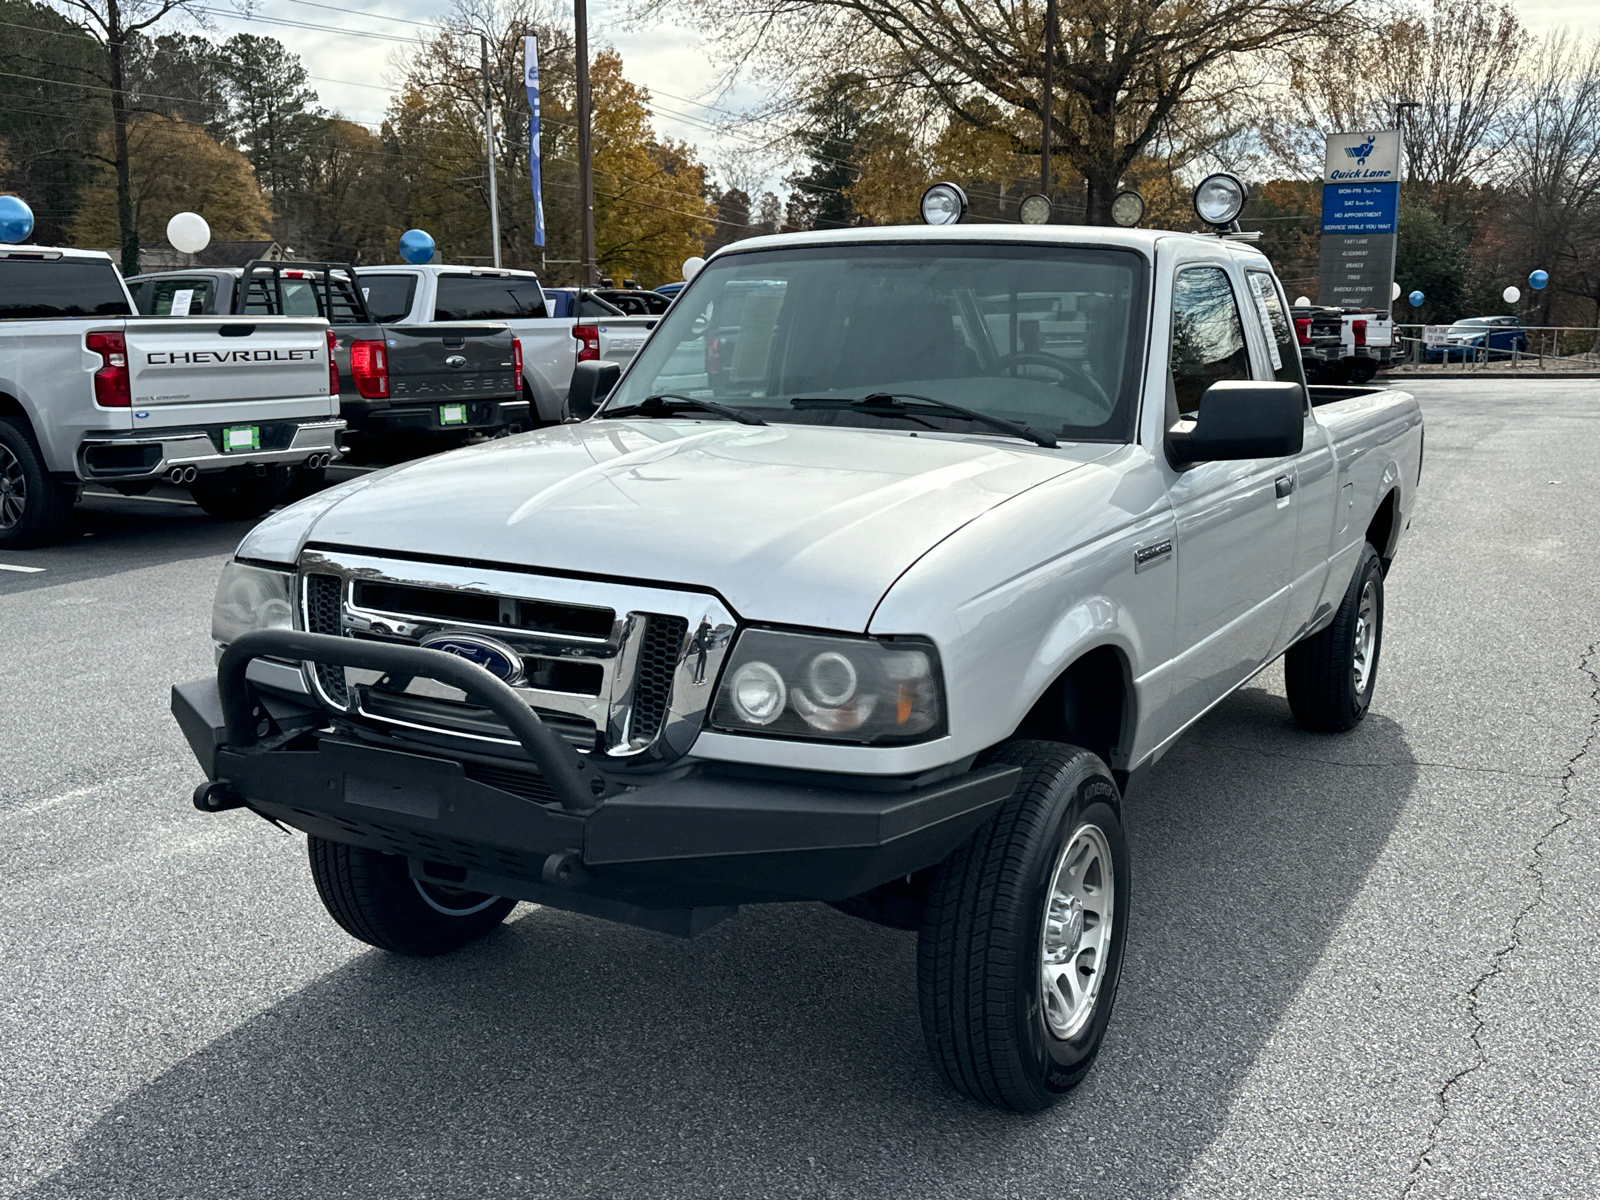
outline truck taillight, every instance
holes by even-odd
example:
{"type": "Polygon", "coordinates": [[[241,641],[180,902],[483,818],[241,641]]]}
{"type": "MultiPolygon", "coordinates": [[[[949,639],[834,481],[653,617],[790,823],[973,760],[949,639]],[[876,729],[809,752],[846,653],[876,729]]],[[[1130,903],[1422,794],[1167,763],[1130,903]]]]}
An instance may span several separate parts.
{"type": "Polygon", "coordinates": [[[1293,320],[1298,344],[1307,345],[1311,344],[1311,333],[1312,319],[1308,317],[1298,317],[1293,320]]]}
{"type": "Polygon", "coordinates": [[[572,332],[574,337],[579,340],[580,346],[576,357],[577,361],[589,361],[598,360],[600,356],[599,335],[598,327],[580,324],[574,326],[572,332]]]}
{"type": "Polygon", "coordinates": [[[523,352],[519,338],[513,337],[512,342],[513,377],[513,390],[520,392],[522,387],[523,365],[523,352]]]}
{"type": "Polygon", "coordinates": [[[329,395],[337,396],[340,391],[340,381],[338,368],[336,360],[337,340],[335,333],[330,329],[326,331],[329,378],[329,395]]]}
{"type": "Polygon", "coordinates": [[[353,340],[350,344],[350,367],[352,378],[361,397],[371,399],[387,398],[389,394],[389,382],[385,344],[378,340],[353,340]]]}
{"type": "Polygon", "coordinates": [[[1356,320],[1352,322],[1352,326],[1354,345],[1363,346],[1367,344],[1367,322],[1364,320],[1356,320]]]}
{"type": "Polygon", "coordinates": [[[120,332],[93,332],[86,335],[86,348],[100,356],[103,365],[94,372],[93,384],[96,403],[103,407],[131,408],[131,384],[124,333],[120,332]]]}

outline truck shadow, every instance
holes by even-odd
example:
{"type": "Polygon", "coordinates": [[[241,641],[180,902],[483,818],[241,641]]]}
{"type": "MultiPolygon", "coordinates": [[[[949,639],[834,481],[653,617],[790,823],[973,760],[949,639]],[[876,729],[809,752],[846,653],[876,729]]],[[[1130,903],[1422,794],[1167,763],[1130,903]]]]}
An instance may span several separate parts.
{"type": "Polygon", "coordinates": [[[1377,713],[1346,739],[1315,738],[1293,728],[1282,698],[1257,687],[1231,698],[1186,738],[1127,802],[1136,876],[1134,923],[1117,1016],[1099,1063],[1086,1084],[1051,1112],[1026,1118],[992,1112],[951,1096],[925,1060],[915,1006],[915,936],[866,925],[819,905],[755,909],[689,943],[547,910],[525,910],[491,939],[447,959],[415,962],[366,952],[198,1051],[106,1112],[73,1147],[68,1163],[29,1192],[31,1198],[180,1196],[819,1196],[1170,1195],[1221,1129],[1249,1070],[1336,930],[1399,819],[1418,774],[1401,726],[1377,713]]]}

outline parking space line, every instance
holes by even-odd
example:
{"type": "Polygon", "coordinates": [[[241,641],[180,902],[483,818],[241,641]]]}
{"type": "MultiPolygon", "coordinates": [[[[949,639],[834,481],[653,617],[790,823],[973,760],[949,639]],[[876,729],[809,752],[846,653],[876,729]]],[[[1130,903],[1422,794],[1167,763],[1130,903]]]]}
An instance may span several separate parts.
{"type": "Polygon", "coordinates": [[[164,503],[176,505],[195,506],[195,501],[177,498],[146,495],[125,495],[116,492],[96,491],[86,491],[82,494],[86,496],[138,501],[164,503]]]}
{"type": "Polygon", "coordinates": [[[0,571],[6,571],[18,573],[41,573],[45,571],[45,568],[29,566],[8,564],[0,563],[0,571]]]}

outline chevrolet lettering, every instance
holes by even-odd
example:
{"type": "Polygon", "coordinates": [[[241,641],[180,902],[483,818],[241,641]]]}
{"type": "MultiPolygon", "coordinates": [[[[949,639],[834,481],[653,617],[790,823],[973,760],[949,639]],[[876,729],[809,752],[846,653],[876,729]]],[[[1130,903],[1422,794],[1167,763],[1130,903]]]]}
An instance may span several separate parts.
{"type": "Polygon", "coordinates": [[[146,360],[149,365],[208,364],[306,361],[318,359],[320,351],[316,348],[300,349],[246,350],[215,351],[211,350],[179,351],[154,351],[146,353],[146,360]]]}
{"type": "MultiPolygon", "coordinates": [[[[1122,799],[1195,722],[1260,672],[1282,661],[1289,712],[1309,730],[1353,730],[1377,696],[1386,582],[1420,488],[1422,414],[1403,390],[1307,386],[1283,288],[1259,249],[1229,237],[1064,225],[950,224],[842,229],[744,239],[718,249],[683,288],[625,371],[604,360],[577,363],[569,403],[583,418],[343,482],[258,524],[225,568],[214,613],[217,672],[174,687],[172,708],[205,777],[193,802],[206,813],[242,808],[307,834],[310,876],[331,918],[353,936],[395,954],[439,955],[492,933],[520,900],[691,937],[749,905],[813,900],[918,936],[916,1000],[936,1070],[961,1094],[1012,1111],[1043,1109],[1084,1079],[1109,1031],[1130,925],[1133,877],[1122,799]]],[[[924,205],[936,220],[959,214],[958,188],[924,205]]]]}

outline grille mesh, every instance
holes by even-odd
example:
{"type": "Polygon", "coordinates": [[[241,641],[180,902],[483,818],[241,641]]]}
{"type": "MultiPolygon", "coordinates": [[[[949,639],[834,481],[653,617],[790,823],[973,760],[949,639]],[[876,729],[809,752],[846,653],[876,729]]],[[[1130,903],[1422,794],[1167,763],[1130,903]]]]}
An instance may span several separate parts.
{"type": "Polygon", "coordinates": [[[648,619],[640,651],[629,740],[652,741],[658,734],[669,703],[674,672],[687,630],[687,621],[680,617],[652,615],[648,619]]]}
{"type": "MultiPolygon", "coordinates": [[[[306,578],[306,613],[309,632],[338,636],[342,633],[341,620],[342,581],[337,575],[309,574],[306,578]]],[[[314,668],[319,684],[326,695],[341,706],[347,706],[349,700],[344,667],[315,664],[314,668]]]]}

